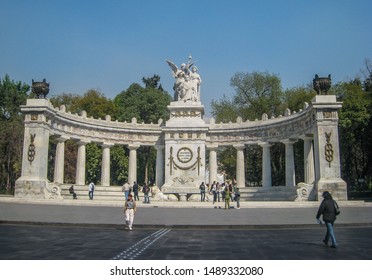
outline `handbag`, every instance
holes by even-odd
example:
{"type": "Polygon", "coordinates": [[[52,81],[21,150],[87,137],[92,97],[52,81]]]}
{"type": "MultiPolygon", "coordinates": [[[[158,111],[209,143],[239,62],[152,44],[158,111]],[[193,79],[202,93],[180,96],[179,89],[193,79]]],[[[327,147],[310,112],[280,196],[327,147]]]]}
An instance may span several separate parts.
{"type": "Polygon", "coordinates": [[[338,205],[336,201],[334,199],[335,210],[335,214],[336,216],[340,214],[340,210],[338,205]]]}

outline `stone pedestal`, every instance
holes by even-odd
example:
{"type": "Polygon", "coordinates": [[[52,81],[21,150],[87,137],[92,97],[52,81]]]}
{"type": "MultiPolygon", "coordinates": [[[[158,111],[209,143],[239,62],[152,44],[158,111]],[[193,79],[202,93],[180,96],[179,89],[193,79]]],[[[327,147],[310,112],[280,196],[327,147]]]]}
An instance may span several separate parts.
{"type": "Polygon", "coordinates": [[[314,129],[314,139],[315,183],[318,194],[318,199],[321,198],[323,191],[329,191],[336,200],[347,200],[347,183],[341,179],[341,167],[339,149],[338,122],[338,115],[337,110],[341,108],[342,103],[336,101],[336,96],[332,95],[318,95],[312,100],[312,105],[316,112],[316,126],[314,129]]]}
{"type": "Polygon", "coordinates": [[[190,195],[201,192],[199,190],[200,184],[205,181],[205,156],[206,134],[208,129],[202,117],[204,113],[204,106],[199,102],[183,101],[171,102],[168,108],[170,111],[170,120],[166,122],[166,127],[162,130],[165,134],[165,182],[162,188],[163,193],[168,194],[174,194],[181,200],[187,200],[190,195]]]}
{"type": "MultiPolygon", "coordinates": [[[[49,101],[45,99],[27,99],[27,108],[25,116],[25,129],[23,149],[22,170],[20,178],[16,180],[15,187],[15,197],[22,198],[33,198],[37,199],[50,198],[61,198],[59,188],[57,184],[50,186],[47,177],[49,138],[49,123],[46,117],[48,113],[49,101]]],[[[59,176],[60,180],[63,175],[63,169],[59,176]]],[[[62,146],[60,150],[62,156],[62,146]]]]}

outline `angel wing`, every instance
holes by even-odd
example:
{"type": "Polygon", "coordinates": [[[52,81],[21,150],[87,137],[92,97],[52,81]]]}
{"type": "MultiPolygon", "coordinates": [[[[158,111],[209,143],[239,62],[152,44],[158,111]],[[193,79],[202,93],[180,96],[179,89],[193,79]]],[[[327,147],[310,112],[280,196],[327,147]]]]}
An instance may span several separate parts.
{"type": "Polygon", "coordinates": [[[172,71],[174,76],[176,76],[177,71],[178,73],[178,69],[177,65],[172,62],[173,61],[166,60],[167,63],[170,67],[172,71]]]}

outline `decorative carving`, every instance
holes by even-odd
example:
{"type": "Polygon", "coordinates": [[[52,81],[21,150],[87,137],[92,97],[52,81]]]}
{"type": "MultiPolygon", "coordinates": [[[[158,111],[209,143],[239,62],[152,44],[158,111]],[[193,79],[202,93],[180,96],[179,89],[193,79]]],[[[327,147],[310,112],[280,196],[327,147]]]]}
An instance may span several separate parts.
{"type": "Polygon", "coordinates": [[[34,142],[36,135],[37,134],[30,134],[30,143],[28,149],[28,159],[30,163],[32,163],[35,157],[35,147],[34,142]]]}
{"type": "Polygon", "coordinates": [[[331,133],[332,132],[327,133],[326,131],[325,133],[326,139],[325,152],[325,156],[326,160],[329,164],[329,167],[331,167],[331,163],[333,160],[333,155],[334,153],[332,144],[330,143],[331,133]]]}
{"type": "Polygon", "coordinates": [[[328,112],[323,112],[323,118],[327,119],[331,119],[332,117],[332,112],[330,112],[326,111],[328,112]]]}
{"type": "Polygon", "coordinates": [[[167,159],[169,159],[169,163],[168,166],[170,166],[170,175],[172,175],[173,169],[173,158],[174,160],[173,155],[173,147],[170,147],[170,157],[167,159]]]}
{"type": "Polygon", "coordinates": [[[190,182],[194,182],[194,178],[192,177],[187,177],[181,176],[183,177],[175,177],[173,180],[173,182],[178,183],[185,184],[190,182]]]}
{"type": "Polygon", "coordinates": [[[177,153],[177,158],[180,162],[185,163],[187,163],[191,161],[193,157],[193,153],[191,149],[187,147],[184,147],[180,149],[179,150],[177,153]]]}
{"type": "MultiPolygon", "coordinates": [[[[170,167],[170,175],[173,175],[173,170],[178,170],[176,169],[185,170],[191,170],[189,169],[195,170],[197,166],[198,170],[198,175],[200,175],[200,169],[202,166],[200,152],[200,147],[198,147],[197,152],[197,157],[195,161],[195,162],[190,165],[186,166],[182,166],[178,164],[174,161],[173,152],[173,147],[170,147],[170,151],[169,162],[168,166],[170,167]]],[[[191,161],[193,157],[193,153],[192,153],[191,149],[185,147],[183,148],[182,148],[178,151],[177,156],[178,160],[182,163],[187,163],[191,161]],[[186,155],[189,154],[189,156],[186,155]]]]}
{"type": "Polygon", "coordinates": [[[201,112],[191,111],[178,111],[176,112],[172,112],[171,115],[172,118],[189,117],[199,117],[201,116],[201,112]]]}
{"type": "Polygon", "coordinates": [[[313,200],[311,196],[311,195],[314,190],[314,185],[311,184],[299,183],[297,186],[295,201],[306,201],[313,200]]]}
{"type": "Polygon", "coordinates": [[[31,120],[35,121],[38,120],[38,115],[36,114],[32,114],[31,116],[31,120]]]}

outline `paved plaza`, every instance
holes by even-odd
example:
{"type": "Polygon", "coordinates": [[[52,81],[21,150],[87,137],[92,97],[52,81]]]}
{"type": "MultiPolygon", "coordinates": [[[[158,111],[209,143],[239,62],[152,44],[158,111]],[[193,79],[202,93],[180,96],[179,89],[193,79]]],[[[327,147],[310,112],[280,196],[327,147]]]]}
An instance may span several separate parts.
{"type": "Polygon", "coordinates": [[[34,225],[1,225],[0,227],[0,259],[19,260],[104,260],[117,259],[146,260],[303,260],[368,260],[372,259],[372,227],[336,227],[335,230],[339,245],[338,249],[327,248],[321,241],[324,236],[324,227],[307,228],[263,229],[190,229],[136,229],[132,231],[125,231],[120,227],[116,228],[34,225]]]}
{"type": "Polygon", "coordinates": [[[0,259],[21,260],[19,259],[56,260],[70,259],[75,260],[114,259],[165,260],[171,259],[176,260],[247,260],[251,259],[264,260],[316,260],[320,259],[351,260],[372,260],[372,205],[364,202],[340,202],[342,212],[335,224],[335,232],[339,245],[338,249],[327,248],[322,242],[325,231],[324,225],[315,225],[315,216],[318,203],[311,203],[307,205],[296,204],[258,203],[252,208],[246,203],[241,209],[226,210],[210,204],[195,204],[190,208],[175,204],[164,206],[155,202],[151,205],[139,205],[133,231],[125,231],[123,223],[122,207],[116,206],[45,204],[29,204],[0,199],[0,259]]]}

